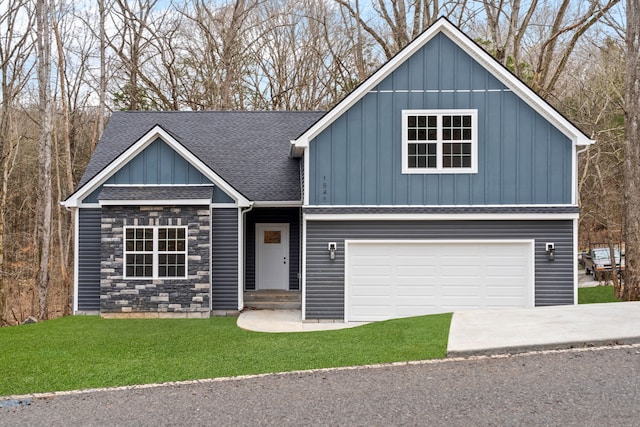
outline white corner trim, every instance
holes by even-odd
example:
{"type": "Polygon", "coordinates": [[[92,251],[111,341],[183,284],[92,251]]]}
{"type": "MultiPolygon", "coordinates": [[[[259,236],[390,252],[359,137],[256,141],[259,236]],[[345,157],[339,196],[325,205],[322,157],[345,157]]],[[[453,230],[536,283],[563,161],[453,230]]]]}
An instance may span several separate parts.
{"type": "Polygon", "coordinates": [[[75,315],[78,311],[78,301],[79,279],[79,215],[79,208],[75,206],[74,211],[74,221],[75,219],[74,228],[74,285],[73,302],[72,313],[75,315]]]}
{"type": "Polygon", "coordinates": [[[306,320],[306,269],[307,271],[306,264],[307,257],[306,255],[307,243],[306,239],[307,235],[307,221],[306,216],[303,212],[302,217],[302,253],[301,260],[302,264],[301,281],[301,319],[302,321],[306,320]]]}
{"type": "Polygon", "coordinates": [[[308,206],[310,198],[309,193],[310,195],[310,172],[309,174],[310,166],[310,152],[309,148],[305,148],[303,154],[304,167],[303,176],[303,204],[308,206]]]}
{"type": "MultiPolygon", "coordinates": [[[[240,311],[244,309],[244,291],[245,277],[244,266],[245,262],[244,245],[244,235],[245,231],[244,214],[242,208],[238,208],[238,223],[237,227],[238,241],[238,282],[238,310],[240,311]]],[[[211,248],[212,255],[209,257],[213,259],[213,248],[211,248]]],[[[213,292],[211,292],[211,296],[213,296],[213,292]]]]}
{"type": "Polygon", "coordinates": [[[97,189],[101,185],[110,177],[130,161],[158,138],[161,139],[207,178],[231,197],[236,200],[239,206],[249,206],[249,201],[240,193],[213,171],[203,162],[193,154],[160,126],[157,125],[139,139],[131,146],[117,157],[101,171],[64,201],[64,206],[69,207],[75,207],[79,205],[80,201],[97,189]]]}
{"type": "Polygon", "coordinates": [[[572,256],[573,264],[573,285],[573,293],[574,299],[573,304],[576,305],[578,304],[578,266],[577,257],[579,249],[578,246],[578,218],[573,219],[573,252],[572,256]]]}
{"type": "Polygon", "coordinates": [[[499,63],[445,18],[440,18],[420,35],[363,82],[301,136],[294,141],[295,148],[306,148],[313,139],[369,92],[437,34],[442,32],[461,48],[468,53],[489,72],[522,99],[536,111],[552,123],[576,145],[590,145],[594,142],[538,95],[499,63]]]}

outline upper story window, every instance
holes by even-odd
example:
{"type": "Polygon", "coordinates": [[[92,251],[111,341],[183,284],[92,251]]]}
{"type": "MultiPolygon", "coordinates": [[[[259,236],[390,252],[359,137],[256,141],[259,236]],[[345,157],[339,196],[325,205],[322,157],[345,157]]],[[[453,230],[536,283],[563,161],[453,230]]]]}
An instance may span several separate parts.
{"type": "Polygon", "coordinates": [[[187,244],[187,228],[182,227],[125,227],[124,263],[125,271],[125,277],[132,278],[186,278],[187,244]]]}
{"type": "Polygon", "coordinates": [[[403,128],[403,144],[402,148],[403,162],[402,169],[404,173],[477,173],[477,110],[404,110],[402,114],[403,128]]]}

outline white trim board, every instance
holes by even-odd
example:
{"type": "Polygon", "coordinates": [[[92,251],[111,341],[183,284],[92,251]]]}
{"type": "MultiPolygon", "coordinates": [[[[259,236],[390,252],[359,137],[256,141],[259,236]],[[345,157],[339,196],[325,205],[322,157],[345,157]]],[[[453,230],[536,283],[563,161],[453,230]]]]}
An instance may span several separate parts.
{"type": "Polygon", "coordinates": [[[544,208],[553,207],[574,208],[578,208],[578,206],[574,204],[476,204],[472,205],[468,204],[450,205],[452,204],[442,205],[380,205],[361,205],[356,204],[352,205],[307,205],[302,206],[305,208],[372,208],[417,208],[415,209],[424,208],[544,208]]]}
{"type": "Polygon", "coordinates": [[[448,220],[468,221],[473,220],[577,220],[579,213],[553,214],[537,214],[525,213],[511,214],[391,214],[319,214],[306,213],[305,218],[310,221],[354,221],[403,220],[427,220],[431,221],[448,220]]]}
{"type": "MultiPolygon", "coordinates": [[[[211,206],[211,199],[184,199],[176,200],[172,199],[162,200],[141,200],[104,200],[99,202],[99,206],[165,206],[186,205],[190,205],[211,206]]],[[[236,205],[230,205],[234,207],[236,205]]]]}

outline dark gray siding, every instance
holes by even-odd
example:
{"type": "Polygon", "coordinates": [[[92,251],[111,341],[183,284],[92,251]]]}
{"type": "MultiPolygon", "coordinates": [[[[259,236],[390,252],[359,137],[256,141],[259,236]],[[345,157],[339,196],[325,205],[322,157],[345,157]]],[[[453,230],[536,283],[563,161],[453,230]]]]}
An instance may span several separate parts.
{"type": "Polygon", "coordinates": [[[306,319],[327,318],[342,319],[344,315],[344,239],[480,239],[484,240],[507,239],[535,239],[535,306],[573,304],[573,253],[573,224],[571,220],[551,221],[307,221],[306,264],[306,319]],[[545,242],[554,242],[556,250],[556,260],[550,263],[546,257],[545,242]],[[332,240],[338,243],[335,260],[330,260],[326,244],[332,240]]]}
{"type": "Polygon", "coordinates": [[[238,209],[229,209],[212,209],[212,310],[238,310],[238,209]]]}
{"type": "Polygon", "coordinates": [[[570,140],[444,35],[438,34],[312,141],[310,145],[309,205],[458,205],[499,204],[571,204],[572,144],[570,140]],[[478,174],[402,174],[402,131],[401,114],[404,109],[476,109],[478,113],[478,174]]]}
{"type": "Polygon", "coordinates": [[[100,281],[101,259],[101,209],[79,209],[78,261],[78,296],[78,311],[96,311],[100,310],[100,281]]]}
{"type": "Polygon", "coordinates": [[[299,281],[298,274],[300,271],[300,208],[255,208],[247,214],[246,222],[245,245],[246,250],[245,283],[246,290],[255,290],[255,278],[256,250],[255,245],[256,241],[255,230],[256,223],[286,223],[290,224],[289,235],[289,290],[299,290],[299,281]]]}

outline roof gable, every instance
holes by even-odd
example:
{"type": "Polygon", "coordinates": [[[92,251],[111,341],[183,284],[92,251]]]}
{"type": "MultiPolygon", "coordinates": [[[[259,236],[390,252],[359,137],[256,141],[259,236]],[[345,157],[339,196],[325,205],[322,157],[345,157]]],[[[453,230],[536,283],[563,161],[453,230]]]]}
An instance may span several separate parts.
{"type": "MultiPolygon", "coordinates": [[[[489,72],[494,79],[494,84],[502,85],[513,92],[572,141],[574,145],[588,145],[594,143],[586,135],[543,99],[450,22],[446,18],[442,17],[399,52],[335,106],[324,116],[292,142],[291,155],[300,156],[309,143],[368,93],[375,90],[385,90],[385,79],[394,72],[406,66],[405,62],[409,61],[437,36],[444,36],[468,54],[475,63],[489,72]]],[[[425,60],[425,67],[430,67],[429,63],[425,60]]],[[[424,86],[419,89],[427,90],[430,88],[424,86]]],[[[432,67],[438,67],[437,63],[432,67]]],[[[441,87],[436,89],[445,89],[441,87]]]]}
{"type": "MultiPolygon", "coordinates": [[[[249,206],[249,201],[240,193],[209,168],[205,163],[188,150],[175,138],[160,126],[156,125],[131,145],[123,151],[118,151],[116,147],[112,147],[112,153],[120,153],[112,161],[105,162],[99,172],[88,178],[92,166],[91,162],[77,190],[64,201],[66,207],[77,207],[85,197],[89,196],[124,168],[129,168],[132,160],[135,164],[137,158],[144,162],[145,151],[159,140],[180,156],[194,170],[192,173],[198,172],[207,180],[219,187],[237,202],[239,206],[249,206]]],[[[101,164],[102,156],[106,156],[103,149],[92,157],[94,168],[101,164]],[[99,161],[94,161],[95,157],[99,161]]]]}
{"type": "Polygon", "coordinates": [[[183,157],[160,138],[158,138],[132,159],[118,170],[107,180],[104,184],[146,185],[161,184],[166,185],[189,184],[212,184],[209,180],[183,157]]]}

